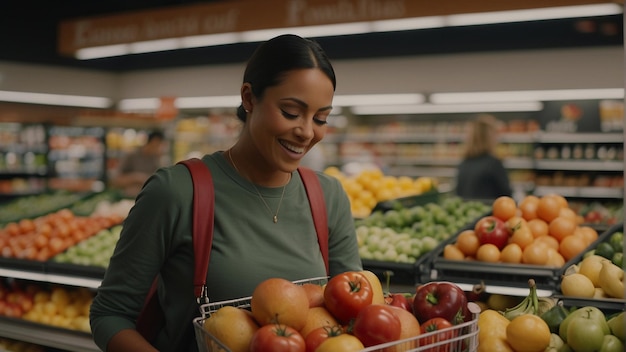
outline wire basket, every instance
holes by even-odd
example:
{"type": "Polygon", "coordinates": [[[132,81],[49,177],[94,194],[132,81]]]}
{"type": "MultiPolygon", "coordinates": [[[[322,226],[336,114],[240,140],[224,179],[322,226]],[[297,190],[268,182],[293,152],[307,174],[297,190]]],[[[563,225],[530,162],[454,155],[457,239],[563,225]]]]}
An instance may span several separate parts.
{"type": "MultiPolygon", "coordinates": [[[[398,352],[402,351],[411,352],[476,352],[478,347],[478,318],[480,311],[479,306],[474,303],[470,302],[468,308],[472,315],[472,320],[446,329],[419,335],[415,337],[364,348],[361,352],[384,352],[392,350],[398,352]]],[[[204,304],[200,308],[201,316],[193,320],[194,329],[199,352],[232,352],[222,343],[204,329],[204,322],[212,313],[225,306],[231,306],[249,310],[251,297],[236,299],[204,304]]],[[[317,283],[322,284],[327,281],[327,277],[293,281],[298,284],[309,283],[317,283]]]]}

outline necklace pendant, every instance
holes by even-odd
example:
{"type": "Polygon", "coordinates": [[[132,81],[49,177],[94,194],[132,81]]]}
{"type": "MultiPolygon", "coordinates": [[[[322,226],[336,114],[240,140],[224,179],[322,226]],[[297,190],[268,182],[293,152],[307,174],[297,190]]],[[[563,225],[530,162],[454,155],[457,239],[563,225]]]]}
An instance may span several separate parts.
{"type": "Polygon", "coordinates": [[[278,222],[278,219],[276,215],[273,217],[273,222],[276,223],[278,222]]]}

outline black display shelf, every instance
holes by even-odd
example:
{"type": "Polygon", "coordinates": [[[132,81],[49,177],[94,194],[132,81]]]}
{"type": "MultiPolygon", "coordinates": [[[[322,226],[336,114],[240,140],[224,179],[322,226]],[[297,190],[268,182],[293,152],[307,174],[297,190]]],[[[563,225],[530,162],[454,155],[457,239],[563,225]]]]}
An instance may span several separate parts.
{"type": "Polygon", "coordinates": [[[60,328],[36,323],[21,319],[5,317],[0,317],[0,336],[12,339],[60,349],[64,351],[72,351],[81,352],[100,351],[93,341],[92,335],[88,333],[60,328]]]}

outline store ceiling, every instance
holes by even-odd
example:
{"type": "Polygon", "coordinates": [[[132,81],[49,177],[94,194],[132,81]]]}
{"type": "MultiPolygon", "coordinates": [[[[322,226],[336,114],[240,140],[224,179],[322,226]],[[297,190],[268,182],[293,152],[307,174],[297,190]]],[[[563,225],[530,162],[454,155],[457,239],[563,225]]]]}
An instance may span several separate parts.
{"type": "MultiPolygon", "coordinates": [[[[3,8],[0,14],[0,61],[40,64],[121,72],[130,70],[163,68],[239,62],[245,61],[255,47],[255,43],[225,45],[219,47],[201,48],[82,61],[57,55],[57,24],[63,20],[99,15],[104,15],[202,2],[197,0],[108,0],[104,1],[66,0],[59,2],[47,0],[12,2],[11,6],[3,8]]],[[[322,38],[318,39],[333,59],[340,59],[411,55],[421,55],[478,51],[490,51],[593,46],[623,45],[623,17],[619,15],[595,18],[542,21],[538,22],[435,29],[389,33],[384,33],[322,38]]],[[[204,2],[229,1],[236,0],[205,0],[204,2]]]]}

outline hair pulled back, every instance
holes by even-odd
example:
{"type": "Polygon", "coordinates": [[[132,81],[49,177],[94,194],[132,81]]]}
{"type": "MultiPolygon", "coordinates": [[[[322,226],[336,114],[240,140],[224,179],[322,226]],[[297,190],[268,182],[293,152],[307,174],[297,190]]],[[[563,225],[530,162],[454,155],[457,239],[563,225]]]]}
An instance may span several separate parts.
{"type": "MultiPolygon", "coordinates": [[[[255,97],[262,98],[267,88],[280,84],[285,74],[289,71],[297,69],[317,68],[326,74],[333,84],[333,89],[336,89],[336,79],[334,70],[325,52],[317,42],[291,34],[285,34],[273,38],[260,45],[255,51],[249,60],[244,73],[243,83],[249,83],[255,97]]],[[[237,116],[241,121],[246,122],[246,113],[242,103],[237,110],[237,116]]]]}

